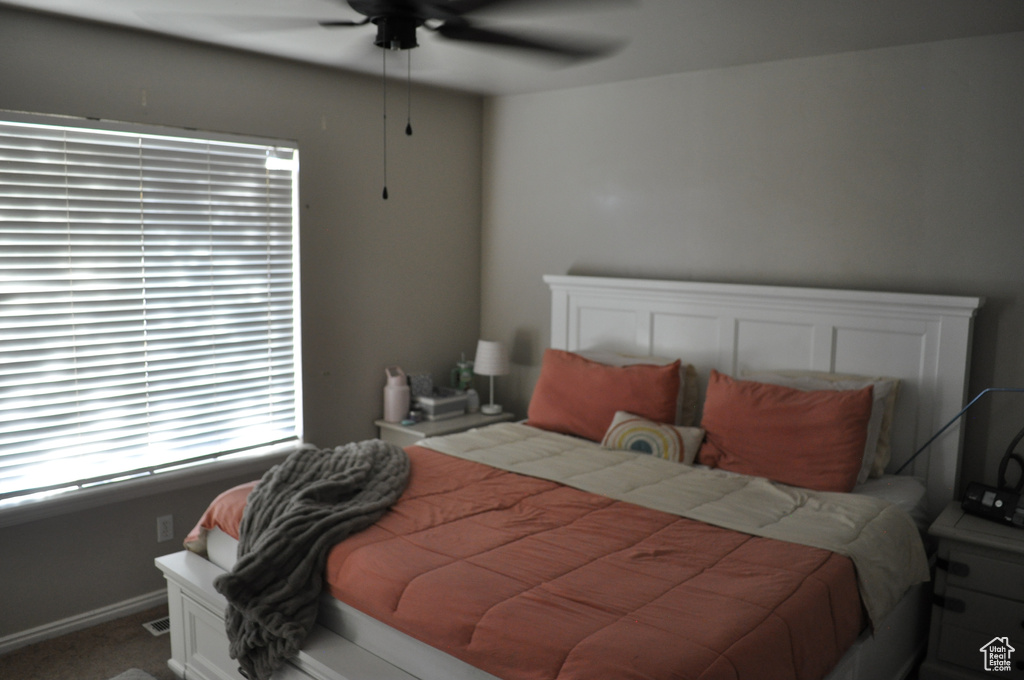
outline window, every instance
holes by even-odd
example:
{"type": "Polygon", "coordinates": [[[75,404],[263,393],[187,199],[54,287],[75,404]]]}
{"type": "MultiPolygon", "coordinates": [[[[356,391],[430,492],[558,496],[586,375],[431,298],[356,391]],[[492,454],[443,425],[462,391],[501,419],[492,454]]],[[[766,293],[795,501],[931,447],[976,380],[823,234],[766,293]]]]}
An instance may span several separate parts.
{"type": "Polygon", "coordinates": [[[136,127],[0,113],[0,504],[155,472],[301,438],[297,217],[297,150],[293,144],[136,127]]]}

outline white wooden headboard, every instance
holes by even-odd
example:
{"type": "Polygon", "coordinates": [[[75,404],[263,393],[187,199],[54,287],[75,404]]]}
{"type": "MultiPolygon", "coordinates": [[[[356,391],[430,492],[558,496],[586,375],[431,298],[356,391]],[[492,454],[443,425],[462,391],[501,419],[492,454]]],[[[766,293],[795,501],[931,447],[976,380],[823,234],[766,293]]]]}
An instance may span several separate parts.
{"type": "MultiPolygon", "coordinates": [[[[966,396],[973,320],[982,298],[709,283],[570,276],[544,276],[552,294],[551,347],[572,351],[598,347],[636,354],[678,358],[695,365],[704,385],[711,368],[737,377],[747,370],[800,369],[900,378],[901,383],[892,435],[893,471],[962,407],[966,396]]],[[[912,473],[927,484],[930,514],[935,515],[956,495],[962,439],[959,426],[954,426],[913,463],[912,473]]]]}

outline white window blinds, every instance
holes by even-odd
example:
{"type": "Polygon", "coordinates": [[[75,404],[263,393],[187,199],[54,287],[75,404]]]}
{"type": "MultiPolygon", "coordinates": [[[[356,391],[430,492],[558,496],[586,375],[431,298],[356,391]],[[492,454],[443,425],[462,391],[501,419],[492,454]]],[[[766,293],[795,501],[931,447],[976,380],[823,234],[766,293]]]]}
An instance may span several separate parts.
{"type": "Polygon", "coordinates": [[[11,121],[0,122],[0,504],[32,494],[78,488],[301,437],[297,287],[297,150],[292,146],[152,133],[37,123],[34,118],[11,121]]]}

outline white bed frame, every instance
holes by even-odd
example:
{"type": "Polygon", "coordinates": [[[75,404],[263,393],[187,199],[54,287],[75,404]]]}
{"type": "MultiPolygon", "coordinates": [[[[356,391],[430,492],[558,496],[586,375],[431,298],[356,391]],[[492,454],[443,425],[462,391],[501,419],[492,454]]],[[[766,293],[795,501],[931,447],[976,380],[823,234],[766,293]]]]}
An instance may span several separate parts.
{"type": "MultiPolygon", "coordinates": [[[[598,348],[681,359],[694,364],[705,381],[710,368],[737,376],[746,370],[805,369],[896,377],[902,381],[893,433],[893,467],[900,463],[962,406],[966,395],[973,319],[983,300],[977,298],[571,276],[546,276],[552,295],[552,347],[570,350],[598,348]]],[[[406,680],[486,680],[492,676],[410,638],[334,600],[322,605],[319,623],[301,653],[275,675],[275,680],[406,680]]],[[[167,580],[171,622],[172,670],[185,680],[242,680],[228,654],[223,619],[226,602],[211,584],[222,568],[190,552],[181,552],[156,559],[167,580]]],[[[884,621],[877,636],[863,635],[826,680],[902,680],[922,655],[927,633],[928,587],[917,587],[884,621]]],[[[962,436],[954,426],[913,464],[912,472],[927,485],[930,514],[935,515],[955,497],[962,436]]]]}

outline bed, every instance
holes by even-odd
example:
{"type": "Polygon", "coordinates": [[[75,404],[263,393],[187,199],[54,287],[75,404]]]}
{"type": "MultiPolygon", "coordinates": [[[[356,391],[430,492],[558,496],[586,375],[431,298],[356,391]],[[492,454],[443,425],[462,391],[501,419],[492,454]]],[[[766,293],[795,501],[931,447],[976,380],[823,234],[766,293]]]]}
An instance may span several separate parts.
{"type": "MultiPolygon", "coordinates": [[[[959,433],[949,432],[901,478],[889,476],[965,397],[973,317],[982,300],[971,298],[550,275],[552,333],[526,423],[508,423],[463,435],[426,440],[407,450],[414,474],[402,499],[376,523],[338,544],[328,557],[327,571],[337,576],[321,595],[317,622],[300,652],[277,671],[274,678],[402,678],[662,677],[848,679],[904,678],[922,653],[927,625],[927,565],[922,566],[919,530],[955,496],[960,450],[959,433]],[[733,429],[745,407],[754,418],[767,397],[778,413],[828,413],[813,442],[847,452],[820,466],[800,440],[786,440],[787,459],[752,458],[733,429]],[[808,531],[799,518],[822,506],[842,508],[832,529],[808,531]],[[843,537],[853,505],[866,510],[855,534],[843,537]],[[412,545],[427,562],[415,562],[397,546],[412,545]],[[626,400],[606,399],[609,378],[626,400]],[[464,594],[472,582],[483,583],[482,594],[464,594]],[[466,530],[469,525],[487,524],[490,534],[466,530]],[[905,532],[896,547],[878,543],[905,532]],[[623,376],[644,389],[621,388],[623,376]],[[400,563],[404,581],[388,570],[400,563]]],[[[233,535],[250,489],[238,488],[223,493],[222,524],[204,516],[201,555],[188,549],[156,560],[168,580],[173,670],[182,678],[240,679],[224,630],[225,599],[212,584],[235,564],[237,540],[233,535]]]]}

